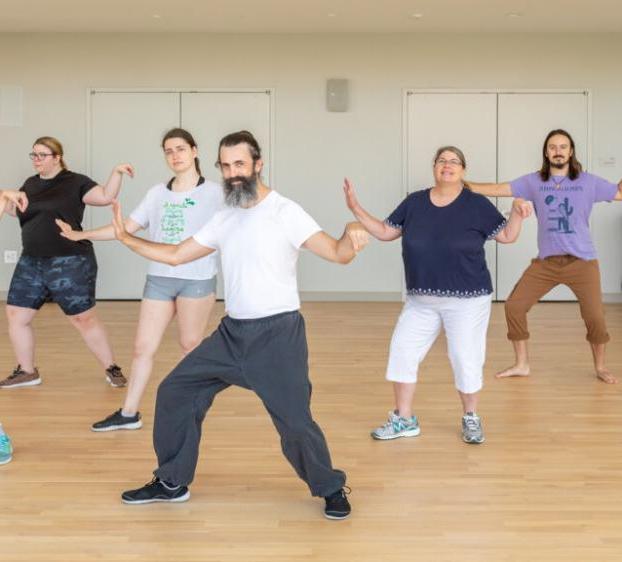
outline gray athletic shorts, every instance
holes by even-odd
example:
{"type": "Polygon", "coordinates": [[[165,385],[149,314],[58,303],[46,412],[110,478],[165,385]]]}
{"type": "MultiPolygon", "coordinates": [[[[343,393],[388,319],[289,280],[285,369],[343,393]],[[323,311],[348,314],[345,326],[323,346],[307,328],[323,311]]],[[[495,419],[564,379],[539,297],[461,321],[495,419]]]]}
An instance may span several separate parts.
{"type": "Polygon", "coordinates": [[[216,276],[205,280],[199,280],[183,279],[159,276],[147,275],[142,298],[155,300],[172,301],[179,297],[186,298],[202,298],[207,296],[216,292],[216,276]]]}

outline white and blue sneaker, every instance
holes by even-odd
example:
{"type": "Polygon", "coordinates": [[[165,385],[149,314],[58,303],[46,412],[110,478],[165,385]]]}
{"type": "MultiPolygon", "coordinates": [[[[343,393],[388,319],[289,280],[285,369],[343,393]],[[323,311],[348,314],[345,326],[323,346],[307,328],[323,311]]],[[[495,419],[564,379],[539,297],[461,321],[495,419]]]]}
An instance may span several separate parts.
{"type": "Polygon", "coordinates": [[[482,427],[481,418],[476,414],[472,412],[467,412],[462,418],[462,438],[465,443],[474,444],[479,444],[484,443],[485,439],[482,427]]]}
{"type": "Polygon", "coordinates": [[[380,440],[386,440],[395,439],[401,437],[413,437],[420,434],[420,429],[418,420],[416,416],[413,416],[409,419],[400,417],[398,413],[392,410],[388,415],[388,421],[383,425],[375,429],[371,432],[371,436],[375,439],[380,440]]]}
{"type": "Polygon", "coordinates": [[[0,465],[9,463],[12,459],[13,448],[9,437],[5,434],[0,434],[0,465]]]}

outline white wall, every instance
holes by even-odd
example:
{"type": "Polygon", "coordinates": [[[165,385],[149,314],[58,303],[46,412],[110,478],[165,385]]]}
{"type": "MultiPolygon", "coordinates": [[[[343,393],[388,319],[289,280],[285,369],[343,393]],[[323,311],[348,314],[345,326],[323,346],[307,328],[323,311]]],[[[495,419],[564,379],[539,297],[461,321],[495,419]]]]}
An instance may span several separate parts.
{"type": "MultiPolygon", "coordinates": [[[[548,34],[534,34],[252,35],[155,34],[0,34],[0,85],[16,85],[24,87],[24,121],[22,127],[0,127],[0,187],[16,186],[32,172],[27,156],[34,138],[47,133],[63,140],[70,168],[85,170],[86,134],[86,88],[159,88],[275,87],[276,91],[276,141],[274,153],[274,188],[300,202],[330,233],[339,234],[348,216],[339,191],[344,174],[356,181],[364,205],[383,218],[402,198],[402,91],[406,88],[589,88],[592,92],[592,172],[616,181],[622,177],[622,77],[619,64],[622,34],[548,34]],[[325,79],[333,77],[348,78],[351,86],[351,110],[347,113],[328,113],[325,109],[325,79]],[[616,167],[599,168],[600,158],[615,156],[616,167]]],[[[304,255],[300,268],[301,290],[310,292],[337,291],[395,293],[400,292],[402,275],[399,244],[374,243],[354,264],[343,269],[304,255]]],[[[622,203],[609,205],[592,227],[601,260],[604,293],[619,293],[622,276],[622,203]]],[[[0,225],[0,251],[19,248],[19,231],[14,221],[6,218],[0,225]]],[[[0,291],[7,288],[13,267],[0,262],[0,291]]],[[[205,159],[212,162],[214,147],[201,147],[205,159]]]]}

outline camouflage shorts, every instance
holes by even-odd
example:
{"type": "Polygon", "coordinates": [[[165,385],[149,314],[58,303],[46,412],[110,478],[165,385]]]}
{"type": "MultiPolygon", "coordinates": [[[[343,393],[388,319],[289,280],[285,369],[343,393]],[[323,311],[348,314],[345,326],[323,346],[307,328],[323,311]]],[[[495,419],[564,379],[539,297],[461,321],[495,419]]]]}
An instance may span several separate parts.
{"type": "Polygon", "coordinates": [[[43,257],[21,256],[14,272],[11,282],[7,299],[7,304],[24,308],[39,309],[47,300],[51,300],[59,305],[66,315],[75,315],[86,311],[95,305],[95,292],[97,269],[97,263],[93,254],[55,257],[43,257]]]}

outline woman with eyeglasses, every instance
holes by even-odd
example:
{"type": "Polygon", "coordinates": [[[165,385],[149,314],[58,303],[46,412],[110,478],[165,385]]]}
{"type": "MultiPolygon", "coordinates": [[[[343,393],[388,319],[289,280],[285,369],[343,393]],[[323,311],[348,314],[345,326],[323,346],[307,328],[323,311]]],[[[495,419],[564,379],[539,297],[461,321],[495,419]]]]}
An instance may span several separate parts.
{"type": "Polygon", "coordinates": [[[443,327],[447,338],[449,357],[463,410],[462,437],[466,443],[478,444],[485,441],[481,420],[477,412],[478,394],[482,387],[487,330],[491,307],[492,282],[485,260],[484,243],[492,238],[503,244],[514,242],[519,235],[523,219],[531,213],[530,204],[520,199],[515,200],[509,220],[505,219],[488,199],[471,191],[463,182],[466,162],[462,151],[452,145],[438,148],[433,161],[434,187],[410,193],[384,222],[372,216],[358,202],[353,186],[346,179],[344,189],[348,207],[371,235],[382,241],[391,241],[401,237],[407,292],[406,302],[393,333],[386,376],[393,384],[396,408],[389,412],[388,422],[372,431],[372,438],[383,440],[420,435],[420,427],[412,407],[417,379],[418,368],[443,327]]]}
{"type": "MultiPolygon", "coordinates": [[[[142,424],[139,405],[152,371],[154,358],[166,328],[177,315],[179,345],[185,356],[202,341],[215,299],[217,264],[217,257],[213,254],[186,264],[171,266],[155,262],[150,263],[139,314],[129,386],[123,406],[104,419],[93,424],[91,429],[97,432],[141,428],[142,424]]],[[[176,244],[195,234],[224,204],[223,188],[218,184],[206,180],[201,174],[196,143],[190,132],[176,127],[165,134],[161,144],[166,161],[174,176],[169,182],[157,184],[150,190],[125,222],[126,231],[133,233],[141,229],[148,229],[149,239],[158,243],[176,244]]],[[[57,221],[64,237],[73,240],[115,240],[113,224],[85,232],[73,230],[70,225],[62,221],[57,221]]]]}
{"type": "Polygon", "coordinates": [[[56,138],[45,136],[37,139],[30,154],[36,174],[26,180],[20,191],[27,198],[27,206],[21,208],[12,201],[7,204],[7,212],[18,217],[21,226],[23,250],[12,277],[6,307],[10,337],[18,364],[13,373],[0,382],[0,388],[5,389],[38,385],[43,381],[34,363],[35,342],[32,322],[37,312],[48,298],[57,303],[84,340],[104,369],[107,381],[114,387],[124,386],[127,382],[115,360],[106,332],[95,311],[95,292],[97,265],[92,245],[89,241],[76,242],[58,237],[55,219],[60,218],[79,231],[86,205],[105,206],[110,204],[119,193],[124,173],[133,178],[133,168],[128,164],[121,164],[115,167],[105,185],[99,185],[87,176],[68,170],[64,160],[63,146],[56,138]]]}

